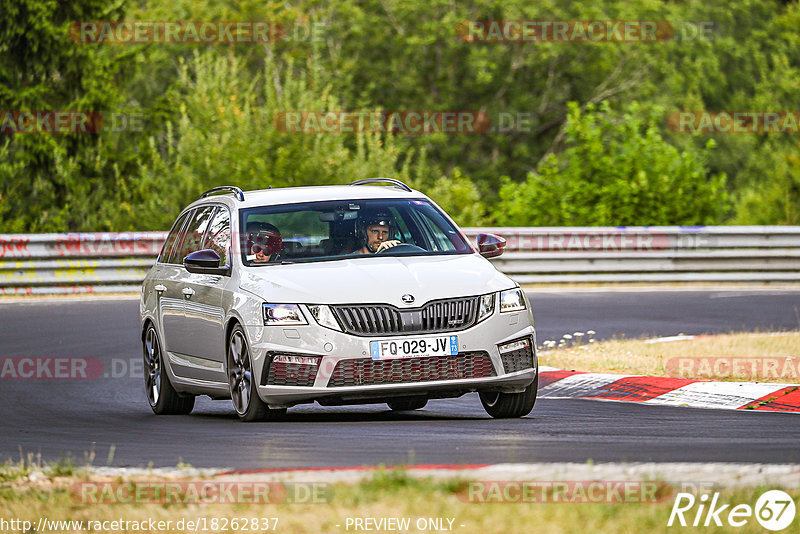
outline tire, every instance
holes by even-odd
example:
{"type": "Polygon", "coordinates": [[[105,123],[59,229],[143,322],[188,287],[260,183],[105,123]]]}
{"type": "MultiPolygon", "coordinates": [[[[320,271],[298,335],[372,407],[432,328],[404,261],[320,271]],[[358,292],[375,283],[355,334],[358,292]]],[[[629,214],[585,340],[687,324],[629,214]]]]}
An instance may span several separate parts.
{"type": "Polygon", "coordinates": [[[281,418],[286,413],[286,409],[271,409],[259,398],[253,379],[253,368],[251,355],[244,331],[238,323],[233,329],[228,340],[227,349],[227,365],[230,391],[233,404],[237,414],[242,421],[247,422],[274,420],[281,418]]]}
{"type": "Polygon", "coordinates": [[[494,418],[518,418],[523,417],[531,412],[535,404],[538,388],[538,372],[536,378],[522,393],[482,392],[479,395],[484,408],[489,415],[494,418]]]}
{"type": "Polygon", "coordinates": [[[145,380],[145,391],[150,406],[154,413],[160,415],[186,415],[192,411],[195,401],[195,395],[181,395],[174,388],[170,381],[165,367],[162,347],[155,326],[150,322],[145,333],[143,341],[143,349],[145,380]]]}
{"type": "Polygon", "coordinates": [[[411,411],[420,409],[426,406],[428,399],[423,397],[424,398],[401,398],[386,402],[388,406],[392,411],[411,411]]]}

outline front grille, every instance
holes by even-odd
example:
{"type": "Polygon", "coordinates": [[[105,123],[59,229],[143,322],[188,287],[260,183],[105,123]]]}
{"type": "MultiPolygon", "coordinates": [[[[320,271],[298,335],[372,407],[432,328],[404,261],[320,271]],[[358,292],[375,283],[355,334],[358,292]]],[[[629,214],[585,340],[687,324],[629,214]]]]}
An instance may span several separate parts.
{"type": "Polygon", "coordinates": [[[402,310],[390,305],[362,305],[332,306],[334,312],[347,333],[355,335],[385,335],[411,333],[428,333],[457,331],[473,326],[477,318],[479,297],[462,298],[433,301],[420,308],[402,310]]]}
{"type": "Polygon", "coordinates": [[[339,361],[333,372],[327,387],[339,387],[433,381],[442,380],[453,380],[496,376],[488,353],[480,351],[463,353],[453,356],[442,356],[384,360],[375,361],[370,359],[351,359],[339,361]]]}
{"type": "MultiPolygon", "coordinates": [[[[309,387],[313,387],[316,377],[318,366],[292,363],[275,362],[271,360],[266,376],[266,385],[304,386],[309,387]]],[[[264,385],[264,380],[261,384],[264,385]]]]}
{"type": "Polygon", "coordinates": [[[502,361],[505,373],[510,373],[523,370],[528,369],[533,367],[533,352],[529,337],[528,342],[529,346],[525,348],[501,354],[501,361],[502,361]]]}

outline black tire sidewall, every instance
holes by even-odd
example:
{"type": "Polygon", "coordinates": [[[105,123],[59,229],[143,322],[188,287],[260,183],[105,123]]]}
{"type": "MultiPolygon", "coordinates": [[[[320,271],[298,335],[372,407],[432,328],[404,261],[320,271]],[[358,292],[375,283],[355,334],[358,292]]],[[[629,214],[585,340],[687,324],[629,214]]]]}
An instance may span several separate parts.
{"type": "MultiPolygon", "coordinates": [[[[143,341],[143,358],[146,353],[146,338],[148,333],[152,330],[158,345],[158,352],[157,356],[160,368],[160,388],[158,401],[153,405],[150,401],[147,390],[145,393],[148,399],[148,404],[157,415],[186,414],[190,413],[194,405],[194,395],[189,395],[183,396],[178,393],[171,383],[164,353],[164,348],[162,342],[155,325],[151,323],[145,333],[143,341]]],[[[147,383],[145,378],[145,388],[147,383]]]]}
{"type": "Polygon", "coordinates": [[[232,363],[231,358],[230,348],[234,335],[238,332],[244,340],[245,348],[251,373],[250,392],[250,397],[247,408],[243,413],[238,412],[234,403],[234,410],[242,421],[249,422],[262,421],[268,419],[271,411],[258,394],[255,368],[253,364],[253,359],[246,333],[241,325],[237,324],[232,329],[226,347],[226,372],[231,398],[233,398],[233,392],[231,388],[229,369],[232,363]]]}

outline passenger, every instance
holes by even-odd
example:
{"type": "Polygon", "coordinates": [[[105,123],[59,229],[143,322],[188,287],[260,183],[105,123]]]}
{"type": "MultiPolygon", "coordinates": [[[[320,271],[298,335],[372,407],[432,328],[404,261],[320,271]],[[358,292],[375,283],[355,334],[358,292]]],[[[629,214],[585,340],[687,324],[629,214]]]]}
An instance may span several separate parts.
{"type": "Polygon", "coordinates": [[[247,260],[257,263],[263,263],[279,261],[279,256],[283,246],[282,237],[279,230],[274,225],[263,222],[255,222],[247,224],[247,246],[250,253],[247,257],[247,260]]]}

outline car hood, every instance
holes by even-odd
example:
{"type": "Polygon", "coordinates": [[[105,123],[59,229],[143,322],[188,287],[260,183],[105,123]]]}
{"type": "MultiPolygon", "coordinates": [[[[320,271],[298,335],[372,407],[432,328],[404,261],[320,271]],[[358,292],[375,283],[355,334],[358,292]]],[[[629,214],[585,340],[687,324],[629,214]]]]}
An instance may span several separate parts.
{"type": "Polygon", "coordinates": [[[268,302],[322,304],[387,303],[400,307],[410,306],[402,302],[401,295],[413,294],[415,307],[436,299],[483,294],[515,287],[515,283],[480,255],[475,255],[369,257],[301,264],[286,264],[243,268],[239,287],[263,298],[268,302]]]}

